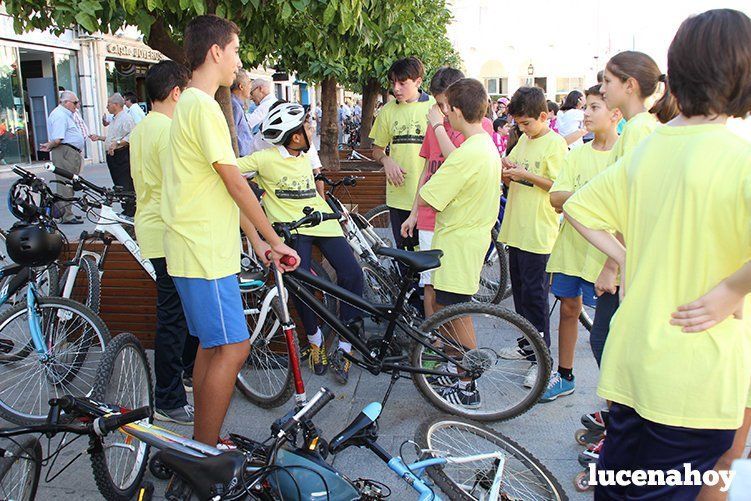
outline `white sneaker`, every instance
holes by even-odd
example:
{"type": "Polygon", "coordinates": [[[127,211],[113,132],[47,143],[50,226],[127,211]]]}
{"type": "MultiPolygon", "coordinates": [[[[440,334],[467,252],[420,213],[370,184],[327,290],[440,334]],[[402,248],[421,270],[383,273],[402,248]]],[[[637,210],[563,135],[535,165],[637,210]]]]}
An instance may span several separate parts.
{"type": "Polygon", "coordinates": [[[532,388],[536,383],[537,378],[538,366],[536,363],[532,363],[529,368],[525,377],[523,385],[528,388],[532,388]]]}
{"type": "Polygon", "coordinates": [[[503,359],[510,360],[522,360],[528,357],[530,353],[523,351],[518,345],[514,345],[500,350],[498,355],[503,359]]]}

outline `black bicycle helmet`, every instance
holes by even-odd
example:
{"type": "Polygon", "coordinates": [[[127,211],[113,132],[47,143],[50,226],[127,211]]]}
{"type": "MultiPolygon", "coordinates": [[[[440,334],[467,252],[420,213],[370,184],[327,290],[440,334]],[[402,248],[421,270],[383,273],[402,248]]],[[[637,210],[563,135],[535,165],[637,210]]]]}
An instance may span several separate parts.
{"type": "Polygon", "coordinates": [[[31,224],[24,222],[18,222],[10,230],[6,238],[7,255],[18,265],[35,267],[48,265],[55,261],[63,250],[63,236],[55,230],[50,230],[39,224],[31,224]]]}

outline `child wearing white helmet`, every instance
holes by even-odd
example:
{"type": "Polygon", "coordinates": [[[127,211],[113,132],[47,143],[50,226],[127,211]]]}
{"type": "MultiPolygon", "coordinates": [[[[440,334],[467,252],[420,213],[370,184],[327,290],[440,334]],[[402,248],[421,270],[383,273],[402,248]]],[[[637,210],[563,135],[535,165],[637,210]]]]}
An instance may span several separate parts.
{"type": "MultiPolygon", "coordinates": [[[[270,222],[289,222],[301,219],[305,206],[326,213],[331,211],[316,184],[315,177],[319,170],[313,168],[307,153],[311,145],[312,126],[309,116],[301,105],[280,101],[272,107],[262,126],[262,133],[265,140],[274,146],[238,160],[239,167],[242,172],[254,172],[259,186],[265,190],[263,205],[270,222]]],[[[358,295],[362,295],[363,275],[337,221],[329,219],[314,227],[299,229],[292,243],[299,255],[303,269],[310,269],[313,245],[317,246],[336,271],[338,285],[358,295]]],[[[298,311],[302,319],[310,346],[309,365],[318,376],[324,374],[329,366],[322,334],[315,313],[295,298],[298,311]]],[[[331,362],[337,380],[342,384],[347,383],[350,363],[343,355],[351,351],[351,344],[340,339],[338,349],[331,362]]],[[[362,329],[362,319],[359,310],[345,303],[340,304],[340,319],[358,330],[362,329]]]]}

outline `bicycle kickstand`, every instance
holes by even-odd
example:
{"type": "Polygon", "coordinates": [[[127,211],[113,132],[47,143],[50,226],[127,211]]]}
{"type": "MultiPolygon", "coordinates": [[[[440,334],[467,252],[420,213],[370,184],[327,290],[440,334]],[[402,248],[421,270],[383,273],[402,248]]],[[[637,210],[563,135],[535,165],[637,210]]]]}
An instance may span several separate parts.
{"type": "Polygon", "coordinates": [[[391,392],[396,382],[400,377],[400,375],[398,371],[394,371],[391,375],[390,383],[385,394],[381,403],[382,407],[385,407],[386,403],[389,398],[391,392]]]}

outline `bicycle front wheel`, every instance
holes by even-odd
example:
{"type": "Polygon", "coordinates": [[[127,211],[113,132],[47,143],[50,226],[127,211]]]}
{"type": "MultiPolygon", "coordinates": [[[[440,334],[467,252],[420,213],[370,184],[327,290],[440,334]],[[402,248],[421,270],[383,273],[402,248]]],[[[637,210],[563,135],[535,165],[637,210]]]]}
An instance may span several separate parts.
{"type": "Polygon", "coordinates": [[[27,436],[2,443],[2,448],[6,450],[5,456],[0,459],[0,500],[29,501],[34,500],[39,482],[43,452],[38,437],[27,436]]]}
{"type": "Polygon", "coordinates": [[[513,440],[488,427],[469,420],[442,415],[422,423],[417,429],[415,440],[425,456],[450,458],[446,464],[427,468],[428,475],[451,500],[487,500],[500,463],[499,459],[493,458],[461,463],[450,461],[476,455],[501,452],[503,459],[499,499],[548,500],[560,501],[568,499],[559,482],[539,460],[513,440]]]}
{"type": "MultiPolygon", "coordinates": [[[[74,300],[86,306],[96,313],[99,313],[101,290],[101,281],[96,260],[92,255],[83,255],[79,262],[79,267],[74,278],[74,284],[71,292],[69,298],[74,300]]],[[[68,267],[60,280],[60,293],[64,291],[65,285],[73,268],[68,267]]]]}
{"type": "Polygon", "coordinates": [[[462,376],[435,376],[419,373],[413,374],[413,380],[426,399],[440,409],[453,414],[483,421],[498,421],[513,418],[527,411],[539,400],[546,388],[550,376],[551,360],[549,351],[536,329],[523,317],[501,306],[469,302],[451,306],[440,310],[426,320],[420,328],[432,346],[446,354],[450,360],[419,343],[414,343],[411,352],[411,362],[414,367],[445,371],[453,365],[455,373],[460,365],[473,373],[462,376]],[[511,352],[520,344],[530,354],[526,357],[505,359],[501,356],[511,352]]]}
{"type": "MultiPolygon", "coordinates": [[[[260,407],[265,408],[277,407],[288,401],[294,390],[294,379],[289,361],[290,353],[281,324],[281,308],[278,297],[273,299],[267,311],[262,311],[262,298],[247,293],[243,295],[246,302],[246,318],[252,339],[249,354],[236,379],[236,386],[246,398],[260,407]],[[261,315],[265,315],[263,322],[259,324],[261,315]]],[[[293,347],[296,356],[300,357],[296,336],[293,336],[293,347]]]]}
{"type": "MultiPolygon", "coordinates": [[[[40,354],[33,350],[23,350],[24,356],[0,360],[0,416],[17,424],[39,424],[45,421],[49,407],[48,400],[66,395],[89,396],[96,379],[96,371],[106,345],[110,339],[109,331],[101,319],[92,311],[84,306],[69,299],[39,297],[35,307],[38,317],[38,325],[46,353],[40,354]]],[[[27,346],[31,340],[30,321],[26,305],[19,304],[3,312],[0,316],[0,339],[5,346],[27,346]]]]}
{"type": "Polygon", "coordinates": [[[383,204],[373,208],[365,213],[364,217],[373,228],[375,232],[385,244],[390,247],[395,247],[393,231],[392,230],[389,207],[383,204]]]}
{"type": "MultiPolygon", "coordinates": [[[[97,380],[92,392],[92,398],[97,401],[130,410],[145,406],[153,407],[153,393],[151,373],[146,353],[136,337],[128,332],[117,335],[108,345],[97,370],[97,380]]],[[[91,455],[92,468],[99,491],[105,499],[119,501],[131,500],[140,487],[148,461],[149,445],[118,430],[102,438],[90,437],[90,445],[94,451],[91,455]]]]}

